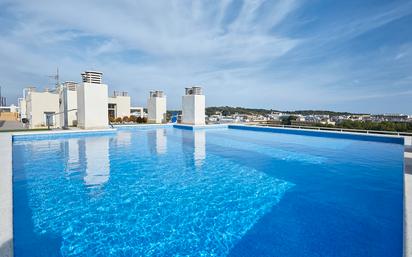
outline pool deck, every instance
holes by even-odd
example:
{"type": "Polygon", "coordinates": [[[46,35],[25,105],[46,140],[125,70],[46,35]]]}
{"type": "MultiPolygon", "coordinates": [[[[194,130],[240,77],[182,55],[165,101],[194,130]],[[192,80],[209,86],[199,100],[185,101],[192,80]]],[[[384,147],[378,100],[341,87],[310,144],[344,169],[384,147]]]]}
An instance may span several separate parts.
{"type": "MultiPolygon", "coordinates": [[[[12,142],[13,136],[44,135],[57,135],[62,134],[85,133],[114,132],[118,129],[129,127],[143,128],[158,127],[172,127],[171,124],[152,124],[146,125],[117,126],[113,129],[93,130],[68,130],[48,131],[26,132],[0,133],[0,220],[0,257],[13,257],[13,208],[12,177],[12,142]]],[[[404,243],[404,257],[412,257],[412,137],[405,137],[404,166],[404,243]]],[[[193,129],[216,128],[221,128],[228,127],[228,125],[213,126],[200,126],[180,125],[172,125],[177,128],[195,130],[193,129]]],[[[358,135],[362,133],[339,132],[341,133],[358,135]]],[[[322,133],[340,133],[336,132],[322,131],[322,133]]],[[[293,130],[290,127],[286,130],[293,130]]],[[[381,137],[385,135],[378,135],[381,137]]]]}

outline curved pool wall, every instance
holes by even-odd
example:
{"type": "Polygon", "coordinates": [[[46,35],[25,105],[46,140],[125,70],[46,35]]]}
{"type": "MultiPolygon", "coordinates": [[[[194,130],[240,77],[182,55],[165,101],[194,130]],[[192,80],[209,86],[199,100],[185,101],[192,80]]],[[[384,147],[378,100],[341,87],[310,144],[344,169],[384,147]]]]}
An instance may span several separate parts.
{"type": "MultiPolygon", "coordinates": [[[[255,131],[263,131],[267,132],[300,135],[334,138],[358,140],[365,141],[372,141],[386,143],[403,144],[405,140],[401,137],[377,135],[367,135],[356,133],[348,133],[316,131],[297,129],[271,128],[255,126],[239,125],[221,125],[213,127],[214,129],[219,128],[224,128],[255,131]]],[[[71,131],[38,133],[16,133],[11,137],[13,141],[37,140],[65,138],[67,137],[72,138],[88,136],[94,136],[115,135],[117,132],[131,130],[135,130],[159,128],[169,128],[173,127],[179,129],[193,130],[202,129],[207,129],[212,127],[206,126],[198,127],[200,126],[175,125],[168,124],[164,125],[158,125],[118,126],[114,129],[109,131],[71,131]]],[[[13,252],[7,254],[3,256],[12,256],[13,252]]],[[[4,214],[0,219],[4,220],[4,214]]],[[[405,252],[405,256],[409,256],[408,253],[405,252]]],[[[405,240],[405,250],[407,244],[405,240]]]]}

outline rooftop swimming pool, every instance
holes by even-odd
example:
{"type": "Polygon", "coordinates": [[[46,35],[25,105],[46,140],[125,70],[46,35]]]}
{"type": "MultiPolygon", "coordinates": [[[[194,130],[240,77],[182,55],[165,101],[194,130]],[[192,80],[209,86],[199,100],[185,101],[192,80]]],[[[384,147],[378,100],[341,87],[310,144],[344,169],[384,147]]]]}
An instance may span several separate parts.
{"type": "Polygon", "coordinates": [[[397,256],[402,257],[403,237],[403,146],[397,142],[377,142],[356,137],[338,138],[226,128],[189,130],[170,127],[119,130],[114,133],[89,134],[65,136],[36,136],[14,137],[13,145],[14,256],[18,257],[29,256],[291,256],[397,256]]]}

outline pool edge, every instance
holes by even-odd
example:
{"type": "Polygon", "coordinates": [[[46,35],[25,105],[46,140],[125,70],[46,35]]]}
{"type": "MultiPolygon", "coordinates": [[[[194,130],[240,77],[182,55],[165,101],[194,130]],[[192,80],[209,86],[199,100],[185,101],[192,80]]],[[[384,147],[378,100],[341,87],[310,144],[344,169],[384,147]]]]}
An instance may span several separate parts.
{"type": "Polygon", "coordinates": [[[0,181],[0,245],[0,257],[13,257],[13,203],[12,180],[12,135],[10,132],[5,134],[0,134],[0,162],[1,166],[0,181]]]}
{"type": "MultiPolygon", "coordinates": [[[[0,257],[13,257],[13,204],[12,181],[12,144],[14,136],[26,136],[44,134],[68,134],[75,133],[82,134],[95,133],[101,131],[110,131],[115,133],[119,130],[115,129],[96,130],[53,131],[31,132],[7,133],[0,133],[0,163],[3,167],[0,174],[0,257]]],[[[407,153],[406,149],[412,146],[406,146],[407,142],[411,145],[411,138],[402,137],[405,145],[404,162],[404,215],[403,254],[404,257],[412,257],[412,165],[405,165],[412,161],[412,152],[407,153]]],[[[257,127],[256,131],[265,131],[258,128],[266,128],[268,127],[256,126],[234,125],[227,125],[228,128],[241,127],[252,128],[257,127]]],[[[398,136],[367,135],[373,137],[377,137],[400,138],[398,136]]],[[[322,133],[326,132],[336,134],[344,132],[334,132],[322,131],[322,133]]],[[[352,134],[359,135],[359,133],[345,132],[345,134],[352,134]]],[[[192,128],[185,128],[193,130],[193,125],[192,128]]],[[[288,128],[287,130],[294,130],[288,128]]]]}
{"type": "Polygon", "coordinates": [[[412,145],[405,145],[404,158],[404,236],[404,257],[412,257],[412,145]]]}
{"type": "Polygon", "coordinates": [[[87,130],[58,130],[38,131],[16,132],[10,133],[12,137],[12,141],[17,138],[17,139],[34,138],[36,137],[41,138],[46,138],[46,139],[54,137],[73,135],[79,135],[77,136],[95,134],[100,135],[117,133],[118,131],[117,129],[113,128],[110,129],[97,129],[91,130],[93,129],[87,130]]]}
{"type": "Polygon", "coordinates": [[[174,123],[173,128],[180,129],[191,130],[208,129],[216,129],[227,128],[230,127],[226,124],[218,124],[202,125],[198,125],[180,124],[175,124],[174,123]]]}

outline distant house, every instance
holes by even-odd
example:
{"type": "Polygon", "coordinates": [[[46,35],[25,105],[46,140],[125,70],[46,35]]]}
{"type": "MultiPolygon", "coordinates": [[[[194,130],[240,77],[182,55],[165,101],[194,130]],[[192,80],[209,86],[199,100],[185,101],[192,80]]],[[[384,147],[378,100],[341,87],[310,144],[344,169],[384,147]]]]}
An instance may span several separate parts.
{"type": "Polygon", "coordinates": [[[119,117],[130,116],[131,112],[131,99],[127,92],[124,92],[114,91],[113,96],[108,97],[108,113],[109,117],[115,118],[119,117]]]}

